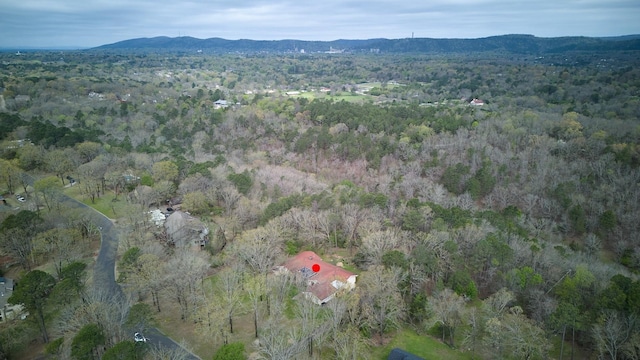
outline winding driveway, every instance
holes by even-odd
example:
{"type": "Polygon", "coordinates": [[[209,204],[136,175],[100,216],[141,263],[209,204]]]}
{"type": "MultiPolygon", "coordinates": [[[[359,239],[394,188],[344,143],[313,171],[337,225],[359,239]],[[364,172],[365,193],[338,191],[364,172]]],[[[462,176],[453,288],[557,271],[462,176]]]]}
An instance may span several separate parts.
{"type": "MultiPolygon", "coordinates": [[[[106,289],[115,298],[124,298],[124,294],[120,286],[115,280],[115,264],[119,239],[118,232],[112,221],[108,217],[89,206],[73,198],[63,194],[62,202],[71,207],[80,209],[90,216],[92,223],[100,229],[101,237],[101,245],[94,269],[94,286],[102,289],[106,289]]],[[[152,346],[165,347],[171,349],[179,349],[184,351],[187,355],[182,359],[201,360],[200,358],[181,346],[173,340],[160,332],[156,327],[148,330],[145,336],[149,338],[148,344],[152,346]]],[[[32,186],[35,178],[29,176],[32,186]]]]}

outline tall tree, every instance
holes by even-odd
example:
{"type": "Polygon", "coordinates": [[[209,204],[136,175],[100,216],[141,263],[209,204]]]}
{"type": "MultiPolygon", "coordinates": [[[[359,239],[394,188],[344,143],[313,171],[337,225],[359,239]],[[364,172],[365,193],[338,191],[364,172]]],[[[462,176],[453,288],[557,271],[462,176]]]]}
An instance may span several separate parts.
{"type": "Polygon", "coordinates": [[[141,346],[137,346],[136,342],[129,340],[125,340],[127,341],[122,341],[105,351],[101,359],[102,360],[142,360],[144,357],[145,347],[141,346]]]}
{"type": "Polygon", "coordinates": [[[243,234],[242,238],[234,243],[234,251],[249,267],[253,272],[266,275],[268,271],[272,268],[276,260],[282,251],[283,238],[282,234],[283,230],[278,224],[271,222],[262,228],[248,231],[243,234]]]}
{"type": "Polygon", "coordinates": [[[244,294],[241,292],[243,275],[242,270],[238,266],[224,269],[218,274],[214,289],[214,297],[213,301],[217,303],[228,321],[229,329],[229,333],[233,335],[233,317],[242,311],[242,299],[244,294]]]}
{"type": "Polygon", "coordinates": [[[154,164],[152,170],[153,178],[155,182],[164,181],[174,182],[178,180],[179,172],[178,166],[172,161],[161,161],[154,164]]]}
{"type": "Polygon", "coordinates": [[[46,308],[49,301],[49,297],[56,283],[54,277],[47,273],[39,270],[33,270],[28,273],[19,281],[18,285],[7,302],[11,304],[21,304],[34,316],[41,331],[43,341],[46,343],[49,341],[49,337],[45,320],[47,310],[46,308]]]}
{"type": "Polygon", "coordinates": [[[489,339],[490,337],[494,343],[499,343],[498,351],[502,351],[502,356],[511,355],[519,359],[546,359],[550,346],[543,329],[539,328],[533,321],[529,319],[522,313],[522,309],[516,306],[512,308],[500,318],[492,318],[488,320],[486,325],[489,339]]]}
{"type": "Polygon", "coordinates": [[[163,259],[154,254],[142,254],[137,261],[138,266],[135,278],[132,282],[142,291],[147,290],[151,293],[152,301],[158,312],[161,312],[160,297],[160,293],[163,288],[166,275],[166,270],[163,266],[163,259]]]}
{"type": "Polygon", "coordinates": [[[87,163],[92,161],[102,153],[103,153],[104,149],[100,144],[94,142],[86,141],[76,145],[76,149],[78,153],[81,158],[83,163],[87,163]]]}
{"type": "Polygon", "coordinates": [[[255,276],[247,276],[245,280],[244,288],[249,298],[251,306],[251,311],[253,312],[254,324],[254,334],[257,339],[259,335],[258,317],[260,306],[261,301],[266,301],[266,278],[260,275],[255,276]]]}
{"type": "Polygon", "coordinates": [[[169,292],[178,304],[180,308],[181,319],[186,320],[196,308],[195,305],[201,290],[202,280],[206,273],[208,266],[206,261],[201,254],[195,253],[187,249],[181,249],[175,253],[173,257],[167,262],[167,269],[174,269],[166,278],[166,285],[169,292]]]}
{"type": "Polygon", "coordinates": [[[105,343],[105,337],[103,331],[95,324],[88,324],[81,328],[72,341],[71,354],[74,359],[81,360],[88,360],[101,359],[103,352],[103,347],[105,343]]]}
{"type": "Polygon", "coordinates": [[[4,182],[6,186],[9,193],[13,194],[16,190],[20,183],[20,173],[23,171],[17,166],[16,161],[12,161],[3,159],[0,159],[0,181],[4,182]]]}
{"type": "Polygon", "coordinates": [[[369,345],[368,341],[363,336],[361,332],[357,328],[351,327],[347,327],[346,329],[341,331],[334,336],[331,347],[335,352],[335,359],[342,360],[357,360],[366,359],[366,356],[369,345]]]}
{"type": "Polygon", "coordinates": [[[448,331],[449,346],[454,347],[455,345],[455,333],[457,329],[463,322],[463,313],[465,305],[465,299],[450,289],[446,288],[437,293],[430,299],[431,309],[433,313],[432,319],[434,323],[441,325],[442,331],[442,340],[444,343],[446,334],[448,331]]]}
{"type": "Polygon", "coordinates": [[[48,210],[51,211],[52,206],[53,206],[59,197],[61,193],[61,186],[58,182],[57,177],[53,176],[49,176],[44,178],[36,180],[34,184],[34,188],[37,194],[41,195],[48,210]]]}
{"type": "Polygon", "coordinates": [[[361,293],[361,306],[366,318],[367,324],[381,338],[390,329],[397,328],[404,314],[404,303],[398,288],[401,278],[401,269],[395,268],[386,269],[382,266],[376,266],[369,269],[367,273],[362,276],[358,289],[361,293]]]}
{"type": "Polygon", "coordinates": [[[47,170],[56,175],[64,186],[65,175],[71,172],[75,167],[70,153],[68,150],[58,149],[54,149],[47,152],[44,159],[47,170]]]}
{"type": "Polygon", "coordinates": [[[80,165],[77,170],[80,177],[79,181],[81,190],[84,196],[86,196],[91,199],[92,203],[95,203],[95,199],[101,196],[103,190],[103,186],[106,168],[106,164],[99,159],[94,159],[93,161],[80,165]]]}
{"type": "Polygon", "coordinates": [[[128,328],[136,330],[140,332],[144,332],[150,326],[155,326],[156,322],[154,314],[152,309],[150,305],[142,302],[132,305],[127,316],[125,324],[128,328]]]}
{"type": "Polygon", "coordinates": [[[295,326],[291,326],[281,323],[272,320],[269,326],[265,326],[265,331],[263,331],[259,338],[258,350],[262,358],[272,360],[286,360],[295,358],[303,350],[304,344],[300,342],[300,335],[299,331],[295,326]]]}
{"type": "Polygon", "coordinates": [[[633,335],[638,323],[638,315],[634,314],[626,314],[613,310],[606,310],[599,318],[597,323],[593,326],[592,333],[598,351],[601,357],[608,355],[610,359],[618,359],[619,354],[625,345],[633,335]]]}
{"type": "Polygon", "coordinates": [[[0,248],[20,263],[25,270],[30,271],[33,261],[33,239],[43,221],[36,212],[26,210],[22,210],[15,214],[12,214],[6,217],[0,226],[0,248]]]}
{"type": "Polygon", "coordinates": [[[65,265],[79,258],[82,254],[83,250],[83,246],[80,241],[82,236],[78,229],[54,228],[37,234],[33,241],[33,250],[35,254],[44,257],[48,260],[52,261],[59,280],[62,276],[62,270],[65,265]]]}

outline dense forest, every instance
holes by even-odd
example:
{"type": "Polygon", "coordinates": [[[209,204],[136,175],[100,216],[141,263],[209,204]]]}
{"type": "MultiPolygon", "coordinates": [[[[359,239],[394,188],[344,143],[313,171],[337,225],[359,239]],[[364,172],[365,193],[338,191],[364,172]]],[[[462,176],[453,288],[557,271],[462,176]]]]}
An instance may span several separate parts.
{"type": "Polygon", "coordinates": [[[403,345],[425,358],[429,347],[442,346],[440,357],[455,359],[640,359],[640,70],[637,51],[566,51],[537,55],[492,53],[408,54],[191,54],[92,50],[73,52],[0,53],[0,195],[0,250],[3,273],[19,282],[8,303],[23,303],[30,316],[2,323],[0,358],[28,358],[35,343],[47,359],[186,358],[134,343],[129,329],[158,327],[202,358],[327,359],[384,359],[401,338],[412,339],[403,345]],[[272,268],[307,249],[358,274],[357,287],[320,307],[296,296],[305,286],[291,278],[272,275],[272,268]],[[115,303],[91,286],[100,230],[82,213],[65,208],[64,196],[84,201],[114,221],[120,235],[116,276],[128,299],[115,303]],[[203,250],[171,241],[167,228],[153,224],[148,211],[174,209],[190,214],[210,230],[203,250]]]}

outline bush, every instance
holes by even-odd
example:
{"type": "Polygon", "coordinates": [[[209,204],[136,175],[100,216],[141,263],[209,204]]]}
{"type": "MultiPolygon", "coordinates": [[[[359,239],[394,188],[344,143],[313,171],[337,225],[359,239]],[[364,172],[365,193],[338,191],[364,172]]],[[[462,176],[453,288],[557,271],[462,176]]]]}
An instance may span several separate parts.
{"type": "Polygon", "coordinates": [[[227,179],[232,182],[239,192],[243,194],[243,195],[247,195],[253,184],[253,181],[248,171],[245,170],[243,173],[236,174],[234,173],[228,175],[227,179]]]}
{"type": "Polygon", "coordinates": [[[213,357],[213,360],[242,360],[246,359],[244,352],[245,351],[244,344],[239,342],[234,342],[236,343],[231,343],[224,345],[217,351],[213,357]]]}

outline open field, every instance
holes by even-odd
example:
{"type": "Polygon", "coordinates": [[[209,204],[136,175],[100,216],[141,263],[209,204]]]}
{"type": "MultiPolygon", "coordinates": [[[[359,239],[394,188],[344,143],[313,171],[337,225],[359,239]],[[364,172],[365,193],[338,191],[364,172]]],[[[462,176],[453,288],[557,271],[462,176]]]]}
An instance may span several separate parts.
{"type": "Polygon", "coordinates": [[[300,94],[294,95],[288,95],[289,97],[296,98],[305,98],[309,100],[320,99],[324,99],[336,101],[359,102],[374,101],[375,97],[367,95],[351,93],[349,92],[340,92],[336,95],[334,95],[318,92],[300,92],[300,94]]]}

